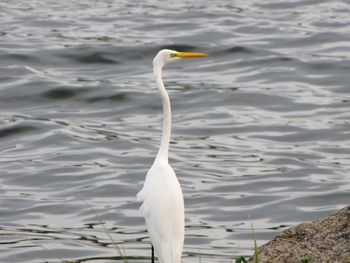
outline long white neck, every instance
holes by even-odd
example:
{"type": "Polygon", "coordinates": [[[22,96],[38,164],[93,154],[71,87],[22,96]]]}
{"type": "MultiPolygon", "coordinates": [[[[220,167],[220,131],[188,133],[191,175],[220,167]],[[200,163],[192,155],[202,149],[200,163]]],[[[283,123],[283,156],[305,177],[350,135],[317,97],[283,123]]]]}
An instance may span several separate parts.
{"type": "Polygon", "coordinates": [[[162,133],[161,144],[156,158],[164,158],[168,161],[168,156],[169,146],[171,134],[171,109],[170,100],[167,92],[164,86],[162,79],[162,69],[163,65],[159,64],[155,64],[153,69],[154,77],[155,77],[156,85],[159,90],[161,98],[163,109],[163,129],[162,133]]]}

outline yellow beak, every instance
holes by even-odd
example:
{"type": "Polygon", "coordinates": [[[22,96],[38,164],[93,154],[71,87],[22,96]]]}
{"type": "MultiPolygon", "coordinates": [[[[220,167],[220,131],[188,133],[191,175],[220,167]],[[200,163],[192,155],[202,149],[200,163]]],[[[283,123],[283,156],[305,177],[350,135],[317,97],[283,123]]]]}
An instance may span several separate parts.
{"type": "Polygon", "coordinates": [[[177,57],[184,58],[197,58],[206,57],[209,55],[204,53],[200,53],[184,52],[178,52],[174,55],[177,57]]]}

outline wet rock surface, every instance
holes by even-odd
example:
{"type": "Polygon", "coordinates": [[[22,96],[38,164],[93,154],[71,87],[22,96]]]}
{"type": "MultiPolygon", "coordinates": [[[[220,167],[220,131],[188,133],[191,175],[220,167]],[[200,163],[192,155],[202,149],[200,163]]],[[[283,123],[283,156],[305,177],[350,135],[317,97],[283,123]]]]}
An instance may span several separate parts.
{"type": "Polygon", "coordinates": [[[272,240],[259,248],[260,258],[261,262],[313,262],[337,262],[346,263],[350,262],[350,205],[330,215],[326,218],[309,223],[302,223],[283,232],[272,240]]]}

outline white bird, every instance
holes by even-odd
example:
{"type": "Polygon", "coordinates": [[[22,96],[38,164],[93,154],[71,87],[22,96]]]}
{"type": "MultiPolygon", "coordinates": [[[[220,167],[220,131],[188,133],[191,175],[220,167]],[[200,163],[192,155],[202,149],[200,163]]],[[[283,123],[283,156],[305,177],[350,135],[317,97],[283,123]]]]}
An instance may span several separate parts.
{"type": "Polygon", "coordinates": [[[180,263],[184,240],[184,202],[181,187],[173,169],[168,162],[168,154],[171,131],[171,109],[169,97],[162,80],[162,69],[165,64],[184,58],[194,58],[205,57],[208,55],[202,53],[180,52],[163,48],[155,57],[153,61],[153,72],[155,79],[156,85],[159,90],[163,107],[163,128],[161,142],[159,150],[154,162],[147,174],[143,188],[137,195],[137,200],[142,202],[141,210],[145,218],[147,229],[153,246],[160,263],[180,263]]]}

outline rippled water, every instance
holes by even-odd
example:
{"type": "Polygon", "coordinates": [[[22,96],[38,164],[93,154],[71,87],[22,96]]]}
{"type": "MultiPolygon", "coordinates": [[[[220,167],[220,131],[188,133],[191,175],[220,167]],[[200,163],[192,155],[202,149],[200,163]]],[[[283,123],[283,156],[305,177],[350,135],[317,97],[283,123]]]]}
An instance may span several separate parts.
{"type": "Polygon", "coordinates": [[[164,75],[173,105],[173,132],[170,158],[183,188],[186,208],[186,235],[183,262],[228,262],[237,255],[252,255],[252,240],[249,216],[257,234],[258,243],[262,244],[290,225],[320,218],[350,202],[350,86],[350,5],[348,1],[301,0],[297,1],[212,1],[208,4],[191,1],[145,1],[141,4],[127,1],[21,1],[0,2],[0,170],[0,262],[59,262],[58,258],[80,262],[112,262],[119,257],[100,223],[102,219],[131,262],[149,262],[149,240],[135,198],[157,151],[161,130],[161,104],[152,79],[151,64],[154,54],[162,48],[210,53],[210,57],[200,60],[180,62],[167,67],[164,75]]]}

